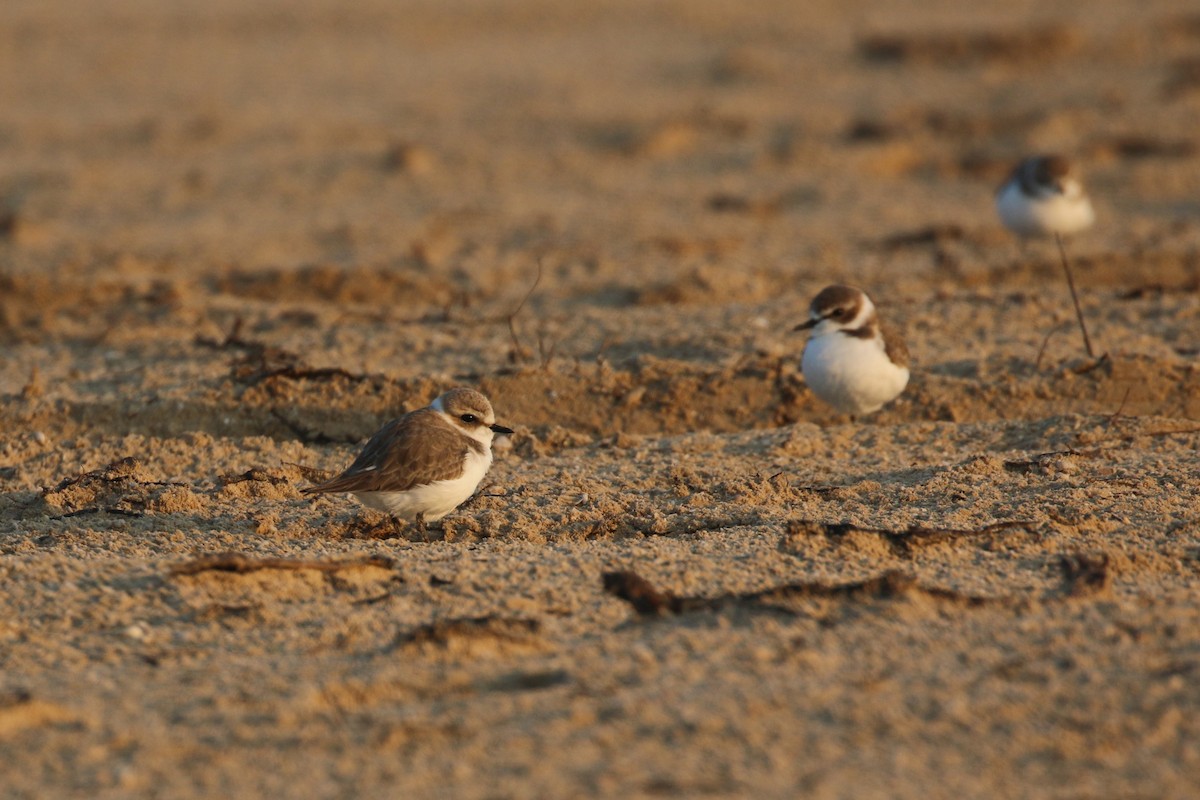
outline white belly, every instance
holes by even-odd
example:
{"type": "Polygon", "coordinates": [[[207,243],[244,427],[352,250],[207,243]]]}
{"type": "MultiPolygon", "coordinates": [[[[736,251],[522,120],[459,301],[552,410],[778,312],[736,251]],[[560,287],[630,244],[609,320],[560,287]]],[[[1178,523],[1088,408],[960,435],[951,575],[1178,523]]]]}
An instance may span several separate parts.
{"type": "Polygon", "coordinates": [[[878,340],[852,337],[836,331],[827,334],[814,336],[808,341],[803,354],[801,367],[806,383],[819,398],[843,413],[858,415],[874,412],[899,395],[905,388],[909,379],[909,369],[892,364],[878,340]]]}
{"type": "Polygon", "coordinates": [[[411,521],[420,513],[427,522],[441,519],[467,500],[475,491],[490,467],[492,460],[490,449],[480,454],[471,449],[466,458],[463,474],[459,478],[436,482],[400,492],[359,492],[355,494],[361,502],[369,507],[384,511],[399,519],[411,521]]]}
{"type": "Polygon", "coordinates": [[[997,196],[996,201],[997,211],[1006,227],[1021,236],[1037,236],[1058,233],[1066,236],[1092,226],[1095,218],[1094,211],[1086,195],[1071,196],[1059,195],[1043,198],[1030,198],[1024,195],[1015,182],[1009,182],[997,196]]]}

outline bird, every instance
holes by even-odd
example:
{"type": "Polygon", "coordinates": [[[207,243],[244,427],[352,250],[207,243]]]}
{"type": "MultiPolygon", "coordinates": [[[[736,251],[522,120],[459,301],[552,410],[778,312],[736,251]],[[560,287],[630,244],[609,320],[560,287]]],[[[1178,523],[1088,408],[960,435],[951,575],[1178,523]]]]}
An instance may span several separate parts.
{"type": "Polygon", "coordinates": [[[1019,236],[1028,237],[1052,235],[1070,235],[1088,228],[1095,222],[1094,209],[1073,164],[1062,155],[1042,155],[1023,159],[996,193],[996,207],[1004,225],[1019,236]]]}
{"type": "Polygon", "coordinates": [[[996,208],[1002,222],[1010,231],[1023,238],[1052,236],[1056,241],[1087,353],[1090,358],[1096,358],[1079,302],[1063,239],[1095,224],[1095,214],[1091,201],[1072,163],[1065,156],[1053,154],[1029,157],[1019,163],[995,195],[996,208]]]}
{"type": "Polygon", "coordinates": [[[512,429],[496,423],[493,407],[484,395],[472,388],[452,388],[438,396],[429,406],[410,412],[388,422],[369,440],[352,464],[338,476],[302,490],[306,494],[352,493],[366,506],[386,512],[396,521],[412,522],[423,529],[426,522],[437,521],[454,510],[473,494],[489,469],[493,459],[491,447],[495,435],[513,434],[512,429]]]}
{"type": "Polygon", "coordinates": [[[873,302],[861,289],[844,285],[831,285],[820,291],[810,303],[808,320],[796,326],[794,330],[812,330],[802,354],[801,369],[807,384],[819,398],[839,411],[855,417],[875,412],[902,393],[910,378],[908,350],[899,335],[881,325],[873,302]]]}

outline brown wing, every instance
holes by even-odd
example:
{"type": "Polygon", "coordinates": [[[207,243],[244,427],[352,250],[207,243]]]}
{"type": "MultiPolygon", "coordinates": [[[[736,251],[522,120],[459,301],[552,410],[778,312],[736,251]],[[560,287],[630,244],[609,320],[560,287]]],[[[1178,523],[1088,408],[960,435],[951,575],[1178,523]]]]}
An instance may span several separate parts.
{"type": "Polygon", "coordinates": [[[880,330],[883,337],[885,352],[891,361],[899,366],[906,367],[910,366],[910,354],[902,337],[897,331],[889,326],[881,325],[880,330]]]}
{"type": "Polygon", "coordinates": [[[338,476],[328,481],[305,489],[304,493],[330,493],[376,491],[404,491],[418,486],[459,477],[462,473],[466,456],[472,445],[482,446],[449,426],[431,409],[421,409],[391,421],[371,438],[351,466],[338,476]]]}

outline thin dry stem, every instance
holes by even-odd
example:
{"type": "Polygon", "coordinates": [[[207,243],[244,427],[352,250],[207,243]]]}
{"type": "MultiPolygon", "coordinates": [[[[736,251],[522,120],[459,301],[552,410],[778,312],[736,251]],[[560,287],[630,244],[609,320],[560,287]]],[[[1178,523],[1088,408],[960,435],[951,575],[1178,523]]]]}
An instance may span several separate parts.
{"type": "Polygon", "coordinates": [[[543,263],[540,256],[537,261],[537,273],[533,283],[516,308],[507,316],[507,322],[513,345],[513,351],[512,356],[515,361],[525,361],[525,354],[529,352],[521,343],[517,334],[515,326],[515,320],[537,288],[542,278],[543,270],[543,263]]]}
{"type": "Polygon", "coordinates": [[[1078,298],[1063,240],[1061,235],[1056,233],[1055,238],[1060,254],[1063,268],[1065,273],[1087,353],[1089,358],[1096,359],[1093,347],[1085,323],[1084,318],[1078,298]]]}

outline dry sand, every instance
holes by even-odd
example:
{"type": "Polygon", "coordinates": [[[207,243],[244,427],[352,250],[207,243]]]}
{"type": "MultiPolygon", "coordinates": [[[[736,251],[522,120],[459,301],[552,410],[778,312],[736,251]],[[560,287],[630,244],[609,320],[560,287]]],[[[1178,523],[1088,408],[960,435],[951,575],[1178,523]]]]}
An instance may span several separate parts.
{"type": "Polygon", "coordinates": [[[1200,15],[1177,2],[599,2],[57,2],[6,0],[0,8],[0,793],[7,797],[1139,797],[1200,797],[1200,137],[1200,15]],[[382,422],[459,383],[482,387],[515,434],[477,496],[429,536],[399,535],[348,497],[305,499],[306,471],[339,469],[382,422]],[[907,337],[916,365],[909,391],[881,413],[854,423],[819,405],[797,372],[802,336],[790,332],[814,292],[834,281],[864,285],[907,337]],[[1107,362],[1087,364],[1053,247],[1035,242],[1023,255],[995,220],[990,192],[1020,155],[1058,149],[1080,158],[1099,210],[1098,226],[1070,243],[1086,314],[1107,362]]]}

